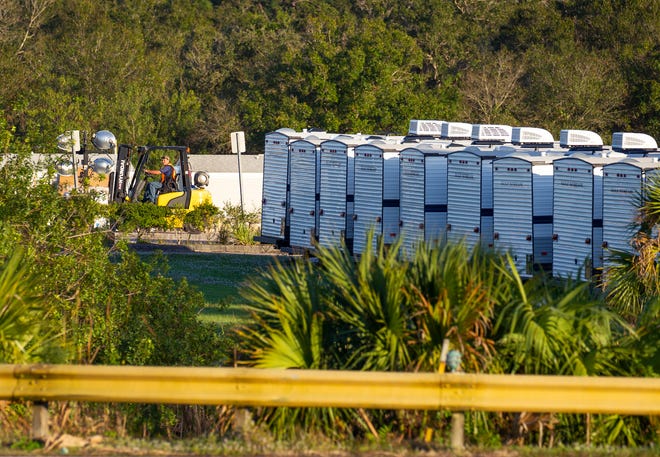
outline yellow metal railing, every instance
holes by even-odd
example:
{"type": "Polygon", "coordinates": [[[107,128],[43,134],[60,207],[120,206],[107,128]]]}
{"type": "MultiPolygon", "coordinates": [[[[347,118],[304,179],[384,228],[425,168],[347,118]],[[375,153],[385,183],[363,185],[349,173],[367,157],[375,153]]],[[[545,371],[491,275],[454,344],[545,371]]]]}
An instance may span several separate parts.
{"type": "Polygon", "coordinates": [[[506,412],[614,413],[628,415],[660,415],[660,378],[583,377],[461,374],[368,372],[226,368],[41,365],[0,365],[0,400],[31,400],[42,402],[61,400],[80,401],[185,404],[229,404],[243,406],[332,407],[352,408],[449,410],[458,411],[476,410],[506,412]]]}

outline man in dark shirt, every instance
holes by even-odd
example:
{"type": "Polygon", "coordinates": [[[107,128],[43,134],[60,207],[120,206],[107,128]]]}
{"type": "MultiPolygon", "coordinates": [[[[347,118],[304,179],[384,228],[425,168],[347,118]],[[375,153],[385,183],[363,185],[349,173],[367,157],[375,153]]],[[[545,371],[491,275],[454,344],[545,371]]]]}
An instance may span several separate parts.
{"type": "Polygon", "coordinates": [[[149,202],[156,203],[156,199],[158,192],[162,187],[165,181],[174,178],[174,168],[170,163],[170,157],[166,155],[162,157],[162,167],[158,170],[145,170],[145,173],[149,175],[160,175],[160,179],[156,181],[152,181],[148,183],[144,194],[143,202],[149,202]]]}

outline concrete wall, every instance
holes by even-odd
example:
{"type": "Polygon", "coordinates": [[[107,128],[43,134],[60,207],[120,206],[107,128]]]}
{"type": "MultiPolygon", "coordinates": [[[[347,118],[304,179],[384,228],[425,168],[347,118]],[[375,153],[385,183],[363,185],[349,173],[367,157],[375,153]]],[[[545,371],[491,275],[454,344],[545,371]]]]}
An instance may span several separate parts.
{"type": "Polygon", "coordinates": [[[245,173],[241,172],[241,180],[239,185],[239,177],[238,173],[215,173],[211,172],[209,182],[208,188],[213,198],[214,205],[222,209],[227,202],[234,206],[239,206],[242,202],[244,211],[249,212],[254,212],[261,209],[262,191],[262,179],[263,175],[260,173],[245,173]]]}
{"type": "Polygon", "coordinates": [[[200,171],[206,171],[209,175],[209,183],[208,188],[213,198],[214,205],[222,209],[227,202],[238,207],[241,203],[241,192],[244,210],[250,212],[261,210],[263,171],[263,155],[241,155],[240,172],[241,181],[239,185],[238,156],[234,155],[195,155],[190,157],[190,161],[193,172],[200,171]]]}

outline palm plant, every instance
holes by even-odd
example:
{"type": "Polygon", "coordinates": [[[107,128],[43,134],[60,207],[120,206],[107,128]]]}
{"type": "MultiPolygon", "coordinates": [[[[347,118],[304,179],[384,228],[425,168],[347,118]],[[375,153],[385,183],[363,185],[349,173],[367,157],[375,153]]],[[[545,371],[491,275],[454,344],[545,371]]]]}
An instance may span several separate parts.
{"type": "Polygon", "coordinates": [[[9,363],[57,362],[62,360],[63,353],[57,337],[57,333],[48,326],[46,317],[48,313],[48,308],[38,293],[38,280],[30,271],[28,263],[23,261],[23,251],[19,248],[4,264],[0,273],[0,363],[9,363]]]}
{"type": "Polygon", "coordinates": [[[332,291],[329,303],[331,318],[338,322],[338,331],[335,346],[342,356],[341,365],[346,369],[395,371],[402,371],[408,368],[411,362],[409,347],[412,334],[410,324],[410,314],[405,293],[406,279],[406,263],[399,261],[401,242],[386,246],[380,238],[374,251],[372,241],[373,233],[370,233],[364,250],[356,262],[346,250],[334,248],[322,249],[318,252],[318,258],[324,274],[332,291]]]}
{"type": "Polygon", "coordinates": [[[414,307],[414,318],[417,331],[417,343],[415,347],[415,368],[424,371],[437,371],[440,365],[442,343],[445,338],[449,339],[452,346],[462,352],[464,370],[472,372],[482,372],[494,354],[494,342],[490,336],[491,321],[497,298],[505,284],[497,266],[502,263],[501,256],[478,245],[470,249],[463,241],[436,245],[420,244],[410,265],[408,295],[414,307]]]}
{"type": "Polygon", "coordinates": [[[252,282],[242,295],[248,302],[247,309],[252,316],[252,322],[238,328],[239,337],[252,365],[263,368],[283,368],[316,369],[329,368],[329,358],[324,357],[325,344],[323,331],[325,307],[323,300],[323,278],[315,271],[313,265],[306,261],[295,261],[285,265],[277,261],[258,281],[252,282]]]}
{"type": "MultiPolygon", "coordinates": [[[[380,239],[374,252],[371,238],[357,262],[345,247],[317,248],[315,263],[308,259],[288,265],[277,265],[244,292],[253,315],[252,323],[241,329],[239,336],[248,349],[248,355],[255,366],[284,368],[347,369],[404,371],[410,364],[409,345],[414,334],[411,330],[405,292],[405,264],[399,261],[399,243],[386,247],[380,239]]],[[[389,413],[367,413],[363,411],[324,409],[298,409],[280,408],[275,410],[266,410],[263,418],[277,434],[292,434],[297,426],[306,430],[321,430],[332,435],[340,433],[360,433],[367,429],[377,434],[375,424],[389,413]]]]}
{"type": "Polygon", "coordinates": [[[619,362],[623,348],[619,347],[619,339],[625,332],[632,333],[632,328],[617,314],[606,307],[603,300],[592,289],[590,284],[569,279],[555,280],[539,275],[523,283],[514,267],[506,270],[516,287],[511,289],[511,295],[499,310],[495,328],[501,353],[499,361],[505,372],[530,374],[605,375],[623,374],[619,362]]]}
{"type": "MultiPolygon", "coordinates": [[[[413,352],[413,369],[423,371],[438,371],[441,366],[443,340],[448,339],[451,346],[462,354],[462,370],[470,372],[481,372],[487,368],[495,354],[494,342],[491,335],[493,312],[499,296],[506,287],[505,279],[499,272],[497,265],[502,265],[503,257],[495,251],[476,245],[470,248],[464,241],[435,244],[418,244],[410,263],[406,293],[410,302],[412,327],[417,330],[411,345],[413,352]]],[[[483,412],[470,412],[466,418],[471,436],[476,437],[491,433],[498,418],[483,412]]],[[[447,417],[438,416],[434,420],[440,422],[433,425],[424,424],[425,418],[419,424],[421,431],[428,426],[445,429],[447,417]]],[[[408,427],[412,427],[412,422],[408,419],[408,427]]]]}
{"type": "Polygon", "coordinates": [[[605,272],[603,286],[606,291],[609,304],[631,322],[636,323],[638,316],[643,313],[646,306],[660,294],[660,265],[657,260],[660,255],[660,237],[657,230],[660,225],[660,175],[648,180],[636,197],[634,203],[637,209],[637,216],[632,228],[635,234],[631,242],[634,252],[611,251],[610,260],[613,265],[605,272]]]}
{"type": "Polygon", "coordinates": [[[641,315],[640,315],[636,331],[639,339],[635,347],[638,357],[635,357],[641,362],[637,374],[645,376],[660,376],[660,294],[648,300],[641,315]]]}
{"type": "Polygon", "coordinates": [[[631,241],[634,252],[612,252],[611,259],[613,264],[604,274],[603,287],[607,295],[607,302],[610,307],[618,312],[635,326],[638,338],[634,341],[636,357],[631,358],[629,365],[632,373],[657,376],[660,371],[660,305],[660,242],[660,176],[656,175],[648,180],[636,197],[634,204],[638,210],[634,228],[636,233],[631,241]]]}
{"type": "MultiPolygon", "coordinates": [[[[326,317],[327,310],[326,299],[328,289],[323,278],[309,259],[284,264],[277,262],[257,281],[252,281],[242,294],[247,301],[247,308],[253,318],[236,331],[250,365],[262,368],[327,369],[337,368],[332,346],[332,324],[326,317]]],[[[279,437],[292,437],[300,430],[320,430],[329,435],[336,435],[349,431],[348,426],[357,418],[352,410],[329,408],[266,408],[261,411],[261,420],[279,437]]]]}
{"type": "MultiPolygon", "coordinates": [[[[511,294],[499,310],[495,328],[498,348],[497,368],[506,373],[593,376],[625,376],[630,374],[629,367],[634,351],[635,332],[621,316],[606,306],[602,296],[595,292],[590,283],[574,281],[570,278],[556,280],[539,275],[523,283],[513,268],[507,271],[516,287],[510,290],[511,294]]],[[[639,425],[638,418],[598,417],[593,422],[593,438],[609,443],[615,442],[622,436],[630,443],[639,425]],[[617,426],[610,428],[613,420],[617,426]]],[[[576,438],[571,434],[583,428],[582,419],[573,415],[560,415],[558,419],[562,436],[569,442],[576,438]]]]}

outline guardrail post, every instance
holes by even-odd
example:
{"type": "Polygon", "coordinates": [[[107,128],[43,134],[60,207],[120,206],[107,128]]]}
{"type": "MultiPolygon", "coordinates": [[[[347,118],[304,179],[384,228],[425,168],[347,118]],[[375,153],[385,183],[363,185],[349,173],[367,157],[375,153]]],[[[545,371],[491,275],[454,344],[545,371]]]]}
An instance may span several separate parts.
{"type": "Polygon", "coordinates": [[[464,435],[465,417],[463,412],[453,412],[451,418],[451,422],[450,443],[451,449],[455,451],[464,449],[464,435]]]}
{"type": "Polygon", "coordinates": [[[237,408],[234,413],[233,424],[234,431],[240,435],[244,439],[248,437],[254,428],[254,424],[250,410],[246,408],[237,408]]]}
{"type": "MultiPolygon", "coordinates": [[[[464,412],[460,411],[452,412],[450,435],[450,446],[452,450],[457,451],[464,449],[464,435],[465,419],[464,412]]],[[[450,373],[460,373],[461,353],[456,350],[451,350],[447,355],[447,367],[450,373]]]]}
{"type": "Polygon", "coordinates": [[[49,437],[49,423],[48,402],[35,401],[32,408],[33,413],[32,422],[32,439],[45,442],[49,437]]]}
{"type": "MultiPolygon", "coordinates": [[[[447,355],[449,351],[449,338],[444,338],[441,350],[440,363],[438,369],[439,374],[445,373],[446,363],[447,359],[447,355]]],[[[427,427],[425,432],[424,441],[429,444],[433,438],[434,429],[427,427]]]]}

